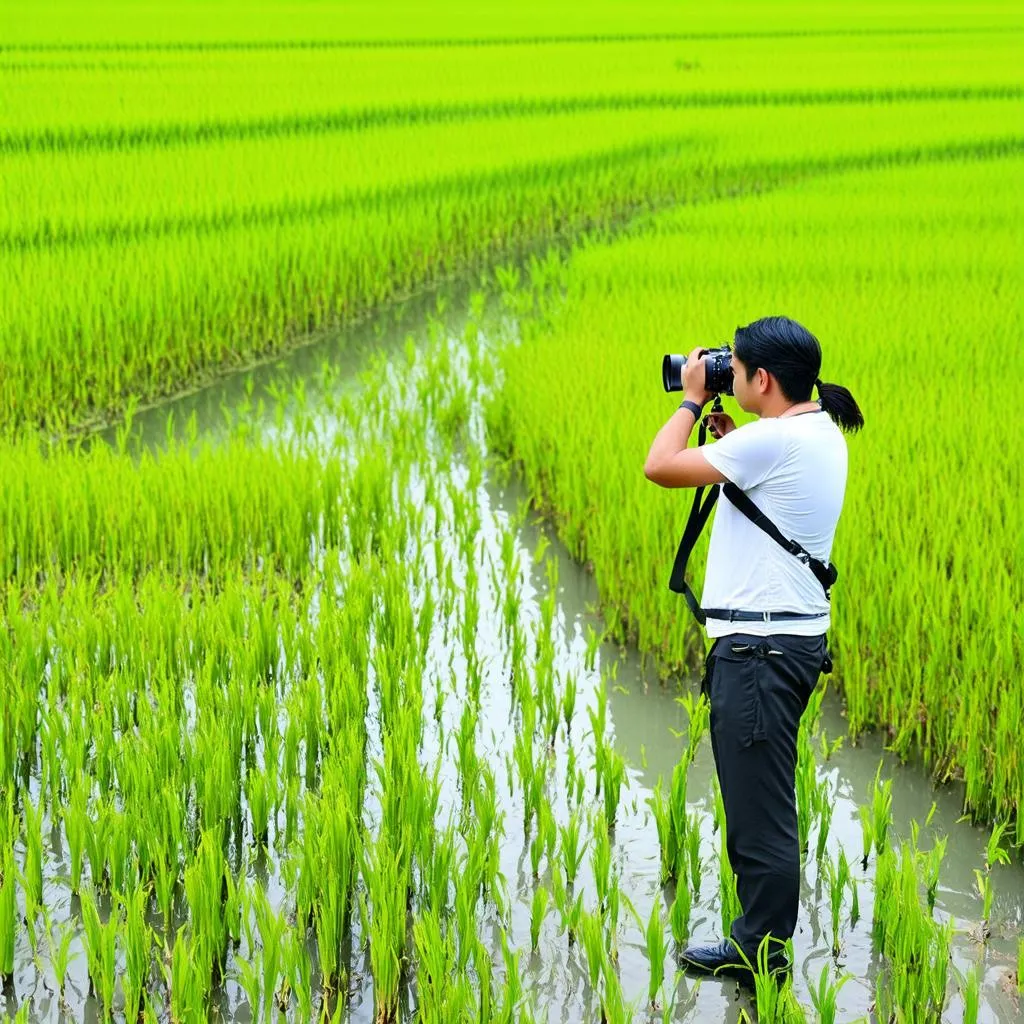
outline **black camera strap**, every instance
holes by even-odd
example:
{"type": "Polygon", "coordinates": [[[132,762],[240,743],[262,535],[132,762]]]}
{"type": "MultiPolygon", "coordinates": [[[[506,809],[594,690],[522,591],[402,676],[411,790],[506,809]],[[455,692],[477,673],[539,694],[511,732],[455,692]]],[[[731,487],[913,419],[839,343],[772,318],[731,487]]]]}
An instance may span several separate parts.
{"type": "MultiPolygon", "coordinates": [[[[693,548],[708,519],[721,491],[736,508],[778,544],[808,566],[822,587],[826,598],[830,600],[830,590],[838,578],[838,571],[834,564],[826,564],[815,558],[795,540],[787,539],[747,494],[730,481],[722,485],[714,484],[704,500],[705,485],[696,489],[688,519],[676,555],[669,583],[670,590],[683,595],[695,618],[703,627],[708,617],[725,619],[731,621],[770,621],[774,619],[800,619],[824,617],[818,613],[777,612],[765,613],[749,610],[703,608],[685,579],[686,567],[693,548]]],[[[706,440],[706,418],[701,418],[697,447],[703,446],[706,440]]]]}

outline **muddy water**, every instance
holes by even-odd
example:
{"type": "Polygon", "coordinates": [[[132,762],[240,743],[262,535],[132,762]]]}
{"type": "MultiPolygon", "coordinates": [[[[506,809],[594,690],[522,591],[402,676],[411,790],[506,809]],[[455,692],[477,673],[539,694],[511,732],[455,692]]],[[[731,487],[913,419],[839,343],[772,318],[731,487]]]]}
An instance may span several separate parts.
{"type": "MultiPolygon", "coordinates": [[[[842,846],[859,882],[861,920],[851,928],[847,892],[838,969],[854,976],[839,993],[839,1020],[872,1019],[875,979],[884,966],[870,939],[874,861],[860,870],[861,832],[857,806],[866,800],[880,761],[884,777],[893,777],[894,832],[908,838],[912,819],[923,824],[935,802],[929,834],[949,835],[935,915],[955,918],[954,966],[964,972],[980,962],[984,968],[982,1021],[1011,1021],[1023,1018],[1007,980],[1016,968],[1016,939],[1024,926],[1024,871],[1019,864],[994,869],[995,900],[988,943],[978,940],[981,909],[973,871],[982,866],[987,833],[960,820],[961,794],[956,787],[933,788],[919,765],[902,766],[870,736],[854,746],[847,742],[817,771],[830,779],[837,793],[828,851],[833,858],[842,846]]],[[[559,569],[555,620],[556,670],[577,680],[577,709],[569,735],[556,745],[554,779],[564,779],[569,746],[590,781],[593,755],[586,709],[594,706],[599,687],[608,693],[608,726],[630,766],[614,834],[613,857],[623,890],[645,921],[654,901],[668,907],[659,882],[659,840],[646,802],[659,779],[668,780],[683,748],[671,730],[685,730],[686,716],[676,699],[680,689],[662,686],[634,652],[602,644],[592,669],[585,666],[586,633],[604,628],[593,608],[598,596],[593,579],[572,561],[544,525],[536,522],[518,528],[523,622],[536,629],[549,587],[545,565],[532,557],[542,544],[559,569]]],[[[532,993],[538,1020],[581,1022],[597,1019],[582,952],[570,944],[554,909],[549,909],[536,955],[529,952],[530,904],[534,888],[518,790],[510,795],[504,761],[511,748],[512,709],[497,600],[481,582],[478,652],[484,660],[483,706],[476,747],[495,771],[504,819],[502,866],[512,904],[509,944],[525,951],[521,960],[524,990],[532,993]]],[[[396,316],[392,311],[354,332],[354,340],[331,337],[254,373],[257,388],[280,373],[310,374],[325,361],[343,360],[344,374],[354,376],[368,351],[382,347],[397,353],[408,340],[425,345],[427,314],[438,306],[430,295],[396,316]]],[[[795,946],[795,990],[812,1020],[810,989],[824,966],[833,965],[827,891],[819,888],[813,849],[806,860],[795,946]]],[[[692,941],[717,939],[721,933],[717,872],[719,837],[712,832],[712,757],[706,738],[690,771],[689,800],[702,813],[704,875],[690,922],[692,941]]],[[[670,955],[664,988],[678,1000],[672,1020],[737,1021],[743,1008],[753,1016],[753,1003],[734,983],[678,977],[670,955]]],[[[516,482],[488,478],[475,494],[481,515],[481,554],[499,557],[501,538],[526,496],[516,482]]],[[[639,1007],[636,1020],[661,1019],[645,1010],[649,970],[641,930],[624,909],[619,921],[619,972],[625,995],[639,1007]]],[[[193,413],[200,432],[216,435],[222,421],[221,407],[234,405],[244,394],[243,380],[234,377],[172,406],[179,426],[193,413]]],[[[368,963],[357,952],[349,963],[355,980],[349,1020],[372,1021],[373,999],[368,963]]],[[[462,665],[440,622],[431,655],[434,669],[457,680],[462,665]]],[[[96,1016],[81,960],[71,970],[71,1001],[86,1018],[96,1016]]],[[[820,725],[831,739],[845,732],[842,702],[826,693],[820,725]]],[[[227,983],[220,1008],[223,1016],[242,1022],[251,1018],[237,984],[227,983]]],[[[156,445],[165,435],[166,406],[139,417],[141,437],[156,445]]],[[[503,977],[498,926],[492,911],[480,930],[495,957],[497,982],[503,977]]],[[[443,762],[444,805],[458,807],[457,773],[450,759],[443,762]]],[[[465,304],[459,294],[449,298],[445,322],[455,336],[463,329],[465,304]]],[[[461,707],[452,691],[440,719],[445,734],[457,729],[461,707]]],[[[576,889],[592,907],[594,893],[588,855],[584,859],[576,889]]],[[[38,984],[32,1001],[39,1019],[58,1019],[38,984]]],[[[429,765],[441,749],[442,736],[428,730],[422,762],[429,765]]],[[[565,794],[548,789],[557,820],[564,824],[569,807],[565,794]]],[[[962,1020],[962,1001],[954,992],[943,1019],[962,1020]]],[[[265,876],[272,893],[282,893],[273,863],[265,876]]],[[[694,679],[678,679],[678,688],[694,688],[694,679]]],[[[20,971],[22,998],[30,969],[20,971]]],[[[268,435],[282,429],[267,418],[268,435]]],[[[466,475],[458,465],[450,469],[455,478],[466,475]]]]}

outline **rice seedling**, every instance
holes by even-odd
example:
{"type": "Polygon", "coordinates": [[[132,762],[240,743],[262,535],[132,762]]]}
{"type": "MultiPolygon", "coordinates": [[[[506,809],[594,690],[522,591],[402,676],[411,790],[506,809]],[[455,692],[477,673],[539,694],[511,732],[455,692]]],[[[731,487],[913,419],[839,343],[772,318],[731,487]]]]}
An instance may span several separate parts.
{"type": "Polygon", "coordinates": [[[923,1012],[940,1015],[946,1001],[946,987],[954,922],[952,918],[940,925],[920,904],[916,867],[920,856],[914,846],[901,844],[897,852],[887,846],[878,857],[873,934],[881,949],[889,958],[891,969],[889,986],[893,1005],[902,1012],[923,1012]]]}
{"type": "Polygon", "coordinates": [[[992,887],[990,875],[975,868],[974,871],[978,893],[982,901],[982,910],[981,933],[983,938],[987,939],[990,935],[989,921],[994,894],[992,887]]]}
{"type": "Polygon", "coordinates": [[[124,962],[124,971],[122,977],[125,1019],[134,1021],[138,1019],[148,986],[153,934],[146,920],[149,891],[147,886],[137,885],[122,903],[124,914],[124,925],[121,935],[121,943],[124,962]]]}
{"type": "Polygon", "coordinates": [[[566,825],[557,827],[561,840],[560,849],[561,861],[565,876],[566,887],[571,891],[586,850],[586,842],[582,835],[582,829],[579,812],[574,809],[570,814],[566,825]]]}
{"type": "Polygon", "coordinates": [[[811,999],[820,1024],[835,1024],[836,1019],[838,994],[841,989],[853,976],[849,974],[843,974],[833,982],[831,966],[827,962],[822,966],[816,986],[810,989],[811,999]]]}
{"type": "Polygon", "coordinates": [[[881,768],[881,762],[877,769],[871,796],[872,834],[876,854],[880,854],[887,841],[888,828],[892,820],[892,778],[880,782],[881,768]]]}
{"type": "Polygon", "coordinates": [[[601,1002],[601,1019],[604,1024],[627,1024],[634,1019],[635,1008],[626,1002],[618,976],[610,966],[606,963],[603,973],[603,984],[600,992],[601,1002]]]}
{"type": "Polygon", "coordinates": [[[5,844],[0,846],[0,977],[6,982],[13,978],[17,915],[15,863],[12,846],[5,844]]]}
{"type": "MultiPolygon", "coordinates": [[[[797,1024],[806,1020],[805,1013],[793,994],[792,974],[787,974],[780,984],[775,972],[769,968],[770,944],[773,938],[767,934],[759,944],[755,966],[741,949],[737,952],[752,973],[757,1015],[757,1021],[770,1021],[782,1024],[797,1024]]],[[[786,954],[792,963],[792,940],[786,940],[786,954]]]]}
{"type": "Polygon", "coordinates": [[[723,932],[728,935],[732,921],[742,913],[742,909],[737,890],[737,882],[728,855],[725,825],[724,820],[720,830],[719,868],[720,878],[720,916],[723,932]]]}
{"type": "Polygon", "coordinates": [[[189,938],[183,925],[178,931],[169,957],[170,963],[168,974],[171,1020],[176,1024],[185,1024],[190,1021],[201,1019],[207,1005],[209,969],[201,954],[197,955],[194,939],[189,938]]]}
{"type": "Polygon", "coordinates": [[[851,877],[844,850],[840,849],[837,860],[825,859],[823,866],[823,873],[829,888],[829,901],[831,916],[832,938],[832,951],[833,957],[838,958],[840,953],[840,920],[844,893],[851,881],[851,877]]]}
{"type": "Polygon", "coordinates": [[[928,908],[930,913],[934,911],[940,875],[941,865],[945,855],[947,843],[947,837],[943,836],[936,839],[931,849],[921,856],[921,864],[928,908]]]}
{"type": "Polygon", "coordinates": [[[538,886],[534,891],[531,903],[530,929],[531,951],[537,952],[540,930],[547,912],[550,896],[548,890],[542,886],[538,886]]]}
{"type": "Polygon", "coordinates": [[[954,968],[958,981],[964,1004],[963,1011],[963,1018],[964,1024],[977,1024],[980,1007],[980,995],[983,978],[983,964],[977,963],[964,974],[954,968]]]}
{"type": "MultiPolygon", "coordinates": [[[[55,933],[55,929],[44,909],[46,916],[45,932],[49,951],[49,958],[56,982],[58,995],[62,1005],[64,1000],[65,984],[68,970],[72,961],[77,957],[71,953],[71,944],[77,935],[77,929],[74,921],[67,921],[60,930],[59,937],[55,933]]],[[[128,993],[126,989],[126,1005],[128,998],[128,993]]],[[[0,951],[2,951],[2,943],[0,943],[0,951]]]]}
{"type": "Polygon", "coordinates": [[[676,883],[674,898],[669,913],[669,922],[672,934],[677,949],[680,953],[688,943],[689,935],[689,921],[692,908],[692,894],[686,883],[685,878],[676,883]]]}
{"type": "Polygon", "coordinates": [[[1024,992],[1024,936],[1018,940],[1017,971],[1017,984],[1018,992],[1024,992]]]}
{"type": "Polygon", "coordinates": [[[117,916],[111,914],[106,922],[101,922],[93,889],[82,891],[81,901],[84,943],[91,987],[99,999],[105,1019],[109,1019],[113,1010],[113,1001],[116,978],[116,956],[115,945],[118,928],[117,916]]]}
{"type": "Polygon", "coordinates": [[[618,807],[622,786],[626,776],[626,764],[624,759],[614,748],[608,747],[603,760],[602,775],[602,785],[604,800],[604,814],[606,826],[609,831],[613,828],[618,807]]]}
{"type": "Polygon", "coordinates": [[[34,952],[35,948],[35,933],[33,922],[42,906],[43,898],[43,865],[44,861],[42,835],[43,805],[41,801],[34,807],[27,792],[22,791],[20,802],[22,809],[23,834],[25,844],[24,865],[19,875],[21,879],[26,908],[26,920],[34,952]]]}
{"type": "Polygon", "coordinates": [[[369,922],[368,937],[374,981],[375,1005],[375,1018],[380,1022],[396,1020],[398,1008],[398,991],[405,940],[406,886],[400,875],[401,850],[395,850],[387,837],[382,836],[375,846],[365,849],[363,861],[363,875],[369,896],[369,907],[372,913],[367,910],[364,896],[364,914],[369,922]]]}
{"type": "MultiPolygon", "coordinates": [[[[657,898],[653,903],[650,916],[645,931],[646,950],[650,968],[650,976],[648,988],[648,1002],[652,1010],[658,1009],[658,994],[664,983],[664,966],[667,955],[667,945],[664,935],[664,927],[657,898]]],[[[642,927],[642,921],[637,923],[642,927]]]]}
{"type": "Polygon", "coordinates": [[[216,980],[223,976],[229,933],[229,922],[239,897],[225,861],[219,832],[206,830],[201,835],[194,858],[184,869],[184,887],[194,932],[190,955],[203,964],[216,980]]]}
{"type": "Polygon", "coordinates": [[[598,989],[607,956],[607,950],[604,935],[604,928],[601,916],[582,911],[579,915],[575,927],[575,932],[578,936],[580,945],[585,955],[589,982],[592,991],[598,989]]]}
{"type": "MultiPolygon", "coordinates": [[[[284,959],[295,947],[284,939],[289,930],[284,916],[274,910],[263,888],[258,886],[247,889],[248,899],[259,931],[261,951],[260,958],[260,985],[263,996],[263,1021],[269,1022],[274,1011],[279,980],[283,979],[286,986],[291,965],[284,959]]],[[[279,1008],[287,1009],[287,999],[283,999],[285,1005],[279,1008]]]]}

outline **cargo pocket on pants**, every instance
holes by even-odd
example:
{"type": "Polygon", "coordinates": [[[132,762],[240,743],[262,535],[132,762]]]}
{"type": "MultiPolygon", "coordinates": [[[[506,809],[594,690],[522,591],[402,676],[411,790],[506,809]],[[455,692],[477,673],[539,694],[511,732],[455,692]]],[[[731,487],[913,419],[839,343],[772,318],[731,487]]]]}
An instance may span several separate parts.
{"type": "Polygon", "coordinates": [[[726,640],[717,647],[711,683],[711,697],[716,729],[720,737],[728,737],[743,748],[766,739],[762,702],[762,663],[756,645],[726,640]]]}

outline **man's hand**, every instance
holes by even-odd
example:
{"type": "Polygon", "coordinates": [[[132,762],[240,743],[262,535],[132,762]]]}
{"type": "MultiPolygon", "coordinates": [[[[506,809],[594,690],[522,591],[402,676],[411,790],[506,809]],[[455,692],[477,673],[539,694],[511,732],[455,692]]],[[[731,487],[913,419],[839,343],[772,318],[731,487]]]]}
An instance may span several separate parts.
{"type": "Polygon", "coordinates": [[[712,412],[706,417],[709,432],[716,439],[720,439],[736,428],[735,422],[729,414],[722,412],[712,412]]]}
{"type": "Polygon", "coordinates": [[[705,387],[707,370],[702,355],[706,350],[700,347],[694,349],[690,354],[683,369],[682,379],[684,390],[684,400],[689,400],[695,402],[703,408],[713,397],[713,393],[707,391],[705,387]]]}

